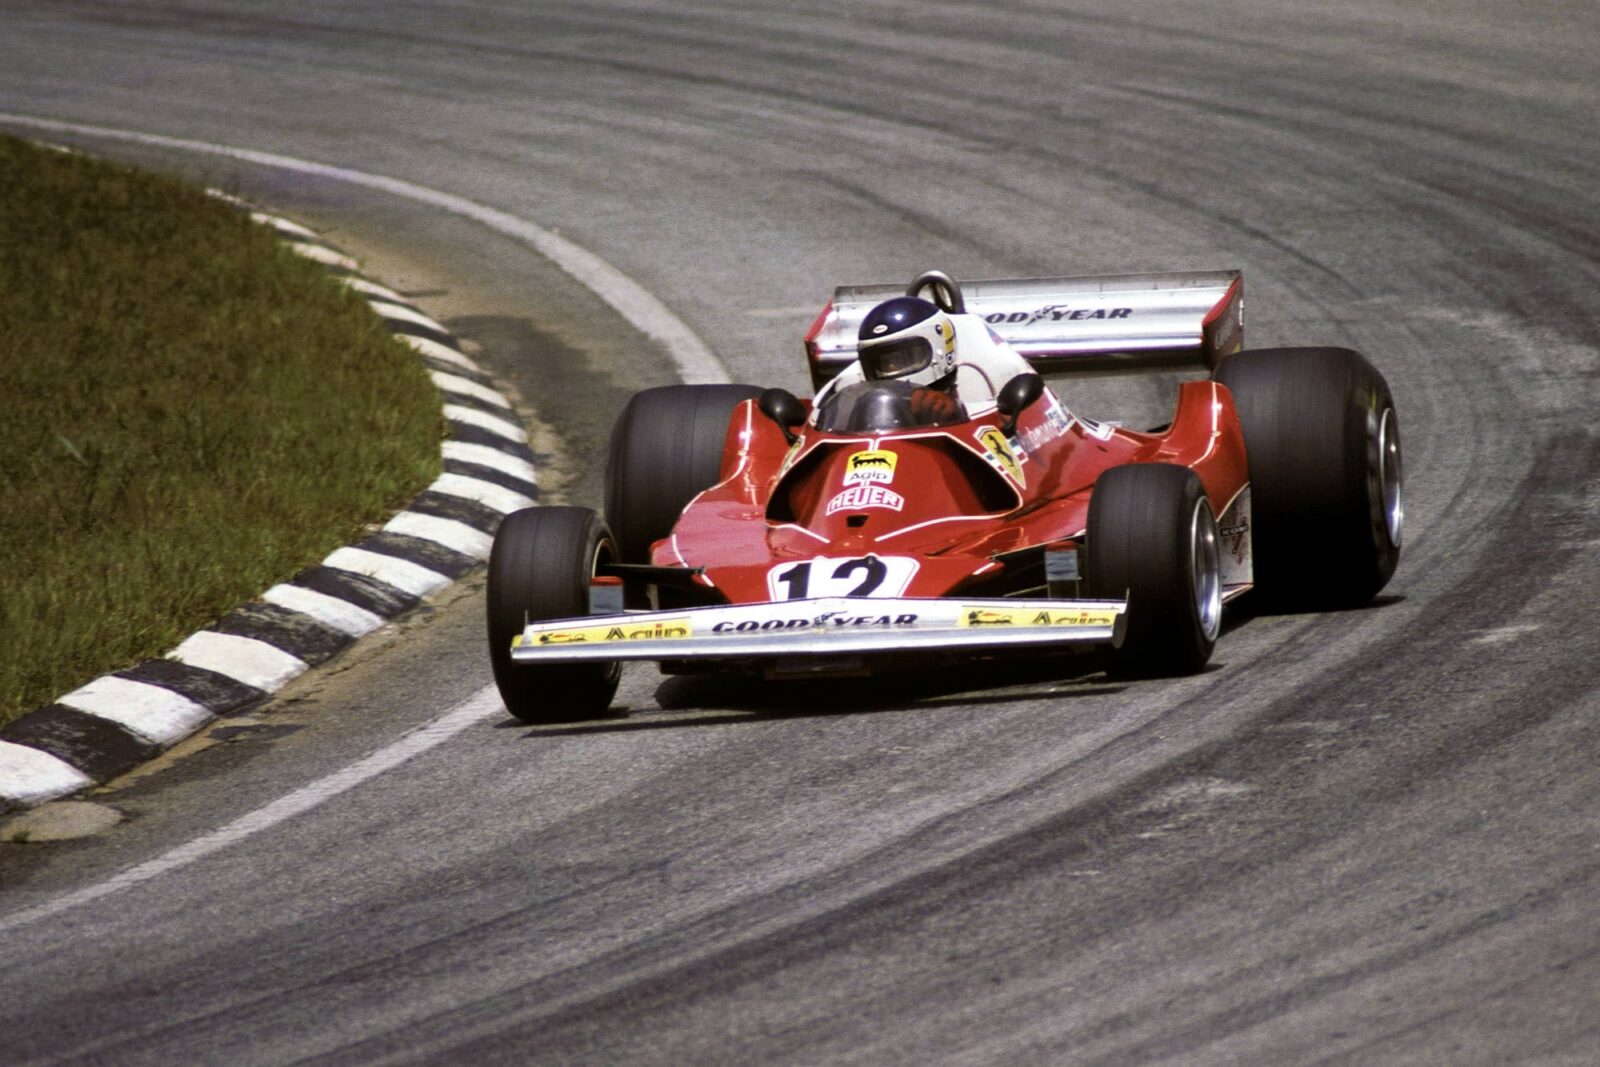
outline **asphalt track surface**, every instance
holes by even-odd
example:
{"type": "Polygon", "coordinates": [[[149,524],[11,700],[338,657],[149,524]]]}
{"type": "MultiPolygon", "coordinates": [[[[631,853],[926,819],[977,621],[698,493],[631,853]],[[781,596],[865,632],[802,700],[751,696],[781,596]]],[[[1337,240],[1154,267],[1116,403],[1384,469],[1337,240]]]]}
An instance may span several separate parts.
{"type": "MultiPolygon", "coordinates": [[[[794,690],[625,675],[618,718],[554,730],[484,714],[435,747],[194,862],[78,906],[0,929],[0,1062],[18,1063],[328,1062],[1591,1063],[1600,1058],[1600,809],[1599,442],[1600,78],[1600,10],[1586,2],[1389,2],[845,3],[104,3],[0,3],[0,109],[259,149],[390,175],[499,208],[577,241],[642,283],[704,338],[739,380],[802,387],[798,337],[835,283],[897,280],[934,265],[965,277],[1243,267],[1251,344],[1346,344],[1368,353],[1393,384],[1407,448],[1407,547],[1386,597],[1361,612],[1237,618],[1202,677],[1114,686],[1081,661],[1018,674],[959,672],[794,690]]],[[[469,588],[100,798],[130,819],[95,839],[0,849],[0,924],[196,840],[437,720],[487,685],[479,588],[469,588]]],[[[629,390],[673,379],[664,354],[526,247],[422,206],[349,186],[178,153],[131,153],[220,181],[329,228],[478,347],[540,425],[549,498],[596,502],[606,428],[629,390]]],[[[1069,390],[1068,405],[1103,418],[1159,405],[1156,386],[1132,381],[1069,390]]]]}

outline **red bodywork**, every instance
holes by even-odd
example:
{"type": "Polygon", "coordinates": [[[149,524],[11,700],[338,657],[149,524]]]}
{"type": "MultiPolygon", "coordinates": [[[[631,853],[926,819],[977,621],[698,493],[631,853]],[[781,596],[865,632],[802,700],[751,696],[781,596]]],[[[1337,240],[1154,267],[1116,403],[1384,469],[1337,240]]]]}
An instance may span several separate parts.
{"type": "Polygon", "coordinates": [[[1164,432],[1144,433],[1084,422],[1068,414],[1049,391],[1022,413],[1008,442],[1014,464],[983,441],[1004,440],[998,413],[954,425],[863,434],[829,434],[808,426],[792,449],[780,428],[747,400],[735,409],[725,441],[721,481],[688,504],[669,537],[652,546],[653,565],[702,569],[695,581],[707,603],[756,603],[824,594],[925,597],[1002,595],[1027,586],[1021,573],[1028,548],[1071,548],[1081,545],[1092,487],[1100,473],[1114,466],[1146,462],[1177,464],[1197,471],[1217,516],[1223,516],[1248,479],[1243,439],[1228,389],[1212,381],[1183,383],[1172,422],[1164,432]],[[816,576],[832,586],[806,588],[789,565],[819,557],[842,561],[816,576]],[[867,557],[892,561],[886,583],[864,592],[867,557]],[[851,459],[862,453],[892,453],[894,458],[851,459]]]}

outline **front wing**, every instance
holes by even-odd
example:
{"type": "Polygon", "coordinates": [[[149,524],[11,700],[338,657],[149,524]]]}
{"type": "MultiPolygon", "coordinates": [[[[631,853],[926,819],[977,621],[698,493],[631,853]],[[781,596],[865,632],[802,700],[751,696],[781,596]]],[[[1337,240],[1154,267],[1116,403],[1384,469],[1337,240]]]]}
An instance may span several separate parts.
{"type": "Polygon", "coordinates": [[[815,655],[953,651],[958,652],[1013,647],[1121,644],[1127,605],[1123,600],[866,598],[837,597],[754,604],[638,612],[530,622],[512,642],[511,659],[518,664],[550,664],[591,661],[741,659],[815,655]]]}

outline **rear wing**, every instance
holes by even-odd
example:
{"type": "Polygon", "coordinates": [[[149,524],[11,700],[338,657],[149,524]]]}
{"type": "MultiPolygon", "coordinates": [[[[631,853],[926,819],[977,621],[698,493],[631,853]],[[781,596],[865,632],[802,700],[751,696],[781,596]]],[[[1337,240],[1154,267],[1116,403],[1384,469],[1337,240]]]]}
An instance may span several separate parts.
{"type": "MultiPolygon", "coordinates": [[[[976,314],[1042,373],[1081,371],[1110,372],[1191,367],[1210,367],[1242,345],[1242,274],[1238,271],[1160,273],[1028,280],[994,280],[962,283],[958,292],[967,312],[976,314]]],[[[806,335],[805,344],[814,388],[818,388],[855,360],[859,325],[872,306],[907,291],[894,285],[840,286],[806,335]]],[[[924,287],[919,277],[912,291],[924,287]]]]}

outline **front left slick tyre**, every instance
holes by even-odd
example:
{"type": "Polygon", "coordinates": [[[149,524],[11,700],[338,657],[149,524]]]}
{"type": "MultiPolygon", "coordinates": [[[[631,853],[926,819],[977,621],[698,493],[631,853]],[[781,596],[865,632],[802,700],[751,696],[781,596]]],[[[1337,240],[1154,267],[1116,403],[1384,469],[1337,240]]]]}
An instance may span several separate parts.
{"type": "Polygon", "coordinates": [[[508,711],[522,721],[535,724],[574,721],[603,714],[609,707],[620,680],[621,663],[613,662],[531,666],[514,664],[511,657],[512,641],[522,633],[525,621],[585,616],[589,611],[590,581],[599,566],[617,560],[617,547],[598,514],[587,507],[531,507],[508,514],[496,533],[488,565],[486,608],[491,665],[497,686],[508,711]]]}

